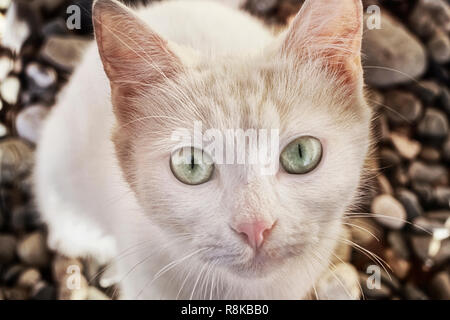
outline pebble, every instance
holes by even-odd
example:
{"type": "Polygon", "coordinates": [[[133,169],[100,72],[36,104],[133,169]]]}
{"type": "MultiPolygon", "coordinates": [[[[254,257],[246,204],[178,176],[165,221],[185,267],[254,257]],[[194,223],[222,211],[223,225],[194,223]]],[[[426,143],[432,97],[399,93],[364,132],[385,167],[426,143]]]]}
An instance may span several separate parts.
{"type": "Polygon", "coordinates": [[[29,173],[33,164],[33,151],[30,146],[20,139],[16,138],[8,138],[0,141],[0,166],[2,169],[0,173],[0,183],[13,183],[17,181],[22,177],[29,173]]]}
{"type": "Polygon", "coordinates": [[[392,295],[392,290],[382,282],[376,283],[373,278],[368,277],[372,276],[365,273],[359,272],[359,281],[364,295],[364,299],[387,299],[392,295]]]}
{"type": "Polygon", "coordinates": [[[21,205],[13,208],[11,213],[10,224],[11,229],[17,232],[31,231],[36,229],[42,225],[40,219],[39,214],[34,206],[28,205],[21,205]]]}
{"type": "Polygon", "coordinates": [[[445,167],[440,165],[427,165],[422,162],[418,161],[414,161],[410,166],[408,170],[409,175],[414,182],[435,185],[440,185],[440,184],[444,185],[448,183],[447,171],[445,167]]]}
{"type": "Polygon", "coordinates": [[[0,234],[0,265],[5,265],[10,263],[14,260],[15,256],[16,249],[17,243],[16,239],[14,236],[7,234],[0,234]]]}
{"type": "Polygon", "coordinates": [[[395,172],[394,175],[394,179],[397,184],[401,186],[406,186],[410,181],[409,177],[403,167],[398,167],[395,172]]]}
{"type": "Polygon", "coordinates": [[[423,108],[421,101],[412,93],[398,90],[393,90],[388,92],[385,96],[385,104],[390,108],[386,108],[386,114],[390,122],[394,124],[410,124],[415,122],[422,114],[423,108]]]}
{"type": "Polygon", "coordinates": [[[450,135],[449,135],[446,140],[442,148],[442,151],[444,159],[448,162],[450,162],[450,135]]]}
{"type": "Polygon", "coordinates": [[[433,189],[429,184],[425,183],[421,183],[413,182],[411,186],[414,192],[418,195],[422,202],[428,205],[432,204],[434,200],[434,194],[433,189]]]}
{"type": "Polygon", "coordinates": [[[406,211],[400,202],[393,197],[387,194],[377,196],[372,202],[371,211],[376,214],[375,219],[382,225],[391,229],[401,229],[405,224],[405,220],[407,217],[406,211]]]}
{"type": "Polygon", "coordinates": [[[446,34],[439,30],[430,40],[427,45],[429,51],[432,57],[436,62],[440,64],[444,64],[450,61],[450,38],[446,34]]]}
{"type": "Polygon", "coordinates": [[[393,193],[393,189],[389,181],[386,176],[382,174],[378,174],[377,177],[377,182],[379,189],[380,193],[392,195],[393,193]]]}
{"type": "Polygon", "coordinates": [[[415,83],[411,86],[411,90],[422,100],[425,105],[429,105],[436,101],[439,98],[442,93],[442,88],[436,81],[428,80],[422,80],[416,83],[415,83]]]}
{"type": "Polygon", "coordinates": [[[422,215],[423,213],[423,209],[419,201],[417,196],[412,192],[407,189],[401,188],[396,191],[396,198],[401,202],[403,206],[406,210],[407,216],[408,221],[412,221],[415,218],[422,215]]]}
{"type": "Polygon", "coordinates": [[[442,222],[431,219],[428,218],[430,217],[417,217],[412,221],[413,225],[413,230],[419,233],[423,233],[430,234],[436,229],[445,227],[444,226],[442,222]]]}
{"type": "Polygon", "coordinates": [[[82,54],[84,50],[91,41],[84,38],[72,36],[71,37],[65,36],[50,36],[44,44],[41,50],[41,55],[43,59],[56,66],[66,71],[71,71],[78,63],[81,58],[82,54]]]}
{"type": "Polygon", "coordinates": [[[13,76],[8,76],[7,78],[0,83],[0,94],[4,101],[11,105],[15,105],[17,103],[20,89],[21,85],[19,80],[17,77],[13,76]]]}
{"type": "Polygon", "coordinates": [[[4,47],[9,49],[14,52],[20,52],[23,45],[25,41],[29,38],[32,33],[32,28],[30,25],[30,20],[23,17],[23,14],[27,16],[32,15],[31,20],[34,20],[35,15],[27,2],[16,2],[18,1],[12,3],[8,10],[6,14],[5,26],[5,30],[9,32],[5,32],[0,40],[1,40],[0,45],[4,47]]]}
{"type": "Polygon", "coordinates": [[[427,38],[433,35],[437,31],[435,30],[441,29],[448,32],[450,25],[449,21],[450,18],[449,7],[445,0],[419,0],[410,17],[410,24],[414,29],[418,35],[422,37],[427,38]]]}
{"type": "Polygon", "coordinates": [[[29,297],[28,296],[27,290],[19,287],[15,287],[11,288],[4,288],[3,293],[5,297],[5,300],[25,300],[29,297]]]}
{"type": "Polygon", "coordinates": [[[437,205],[444,208],[450,208],[450,188],[448,187],[439,186],[434,189],[434,198],[437,205]]]}
{"type": "Polygon", "coordinates": [[[79,274],[80,275],[67,275],[63,278],[58,290],[58,300],[86,300],[88,297],[88,283],[83,275],[79,274]]]}
{"type": "Polygon", "coordinates": [[[11,72],[13,68],[13,61],[10,57],[6,55],[2,55],[1,57],[0,55],[0,82],[2,82],[8,75],[11,72]]]}
{"type": "Polygon", "coordinates": [[[409,160],[412,160],[416,158],[420,152],[422,147],[421,144],[417,141],[409,139],[407,136],[394,132],[390,133],[390,138],[392,143],[400,155],[405,158],[409,160]]]}
{"type": "Polygon", "coordinates": [[[442,112],[436,109],[428,108],[425,113],[424,118],[420,122],[418,126],[418,132],[422,137],[426,138],[441,139],[445,139],[449,131],[449,126],[448,121],[446,115],[442,112]]]}
{"type": "Polygon", "coordinates": [[[52,262],[52,276],[56,282],[61,283],[66,277],[66,276],[71,274],[76,268],[81,274],[83,271],[83,264],[77,259],[64,257],[64,256],[57,254],[54,258],[52,262]]]}
{"type": "Polygon", "coordinates": [[[361,293],[359,285],[358,272],[352,265],[345,263],[339,263],[325,272],[320,278],[316,285],[317,294],[319,299],[324,300],[356,300],[360,299],[361,293]]]}
{"type": "Polygon", "coordinates": [[[395,168],[400,165],[402,160],[398,154],[392,150],[388,148],[382,148],[380,152],[380,165],[382,170],[390,170],[395,168]]]}
{"type": "Polygon", "coordinates": [[[364,248],[371,249],[377,241],[377,239],[381,239],[383,235],[383,230],[374,222],[372,218],[368,216],[367,218],[354,218],[350,219],[350,223],[356,226],[351,228],[351,238],[353,242],[364,248]]]}
{"type": "Polygon", "coordinates": [[[410,282],[408,282],[403,288],[403,293],[404,297],[408,300],[429,300],[429,298],[425,293],[410,282]]]}
{"type": "Polygon", "coordinates": [[[439,98],[439,102],[449,117],[450,115],[450,91],[448,88],[444,87],[442,88],[442,92],[439,98]]]}
{"type": "Polygon", "coordinates": [[[57,80],[57,74],[54,69],[50,67],[44,66],[35,62],[30,62],[27,66],[25,70],[26,75],[29,81],[32,85],[37,87],[41,89],[46,89],[55,85],[57,80]]]}
{"type": "Polygon", "coordinates": [[[30,268],[26,270],[19,276],[19,277],[17,281],[17,285],[25,288],[30,289],[36,286],[41,280],[41,276],[40,271],[34,268],[30,268]]]}
{"type": "Polygon", "coordinates": [[[403,235],[400,231],[390,231],[387,236],[387,244],[388,242],[390,248],[394,251],[396,255],[403,259],[409,260],[410,258],[410,253],[408,245],[403,235]]]}
{"type": "Polygon", "coordinates": [[[407,276],[411,268],[411,265],[409,261],[397,255],[393,249],[388,248],[384,250],[384,257],[386,262],[391,268],[395,276],[401,280],[405,279],[407,276]]]}
{"type": "Polygon", "coordinates": [[[430,211],[426,212],[426,216],[431,219],[440,221],[441,223],[445,223],[450,217],[450,210],[438,210],[434,211],[430,211]]]}
{"type": "Polygon", "coordinates": [[[431,236],[427,235],[411,235],[411,243],[414,253],[425,265],[430,258],[434,264],[438,266],[447,261],[450,257],[450,241],[446,240],[442,241],[439,249],[437,253],[433,256],[429,258],[429,250],[431,242],[431,236]]]}
{"type": "Polygon", "coordinates": [[[7,267],[6,271],[3,272],[2,277],[2,281],[5,285],[10,286],[14,285],[15,284],[17,280],[25,269],[25,267],[21,265],[17,264],[15,264],[8,267],[7,267]]]}
{"type": "Polygon", "coordinates": [[[27,235],[19,242],[17,252],[20,259],[25,263],[31,266],[40,267],[45,267],[49,263],[50,255],[46,245],[46,238],[42,232],[37,231],[27,235]]]}
{"type": "Polygon", "coordinates": [[[34,105],[26,108],[20,111],[16,118],[15,124],[18,135],[23,138],[33,143],[37,143],[39,139],[41,130],[44,120],[49,112],[48,108],[41,105],[34,105]]]}
{"type": "Polygon", "coordinates": [[[366,81],[369,85],[377,87],[386,87],[402,83],[410,82],[412,78],[418,78],[425,72],[427,65],[427,58],[425,49],[415,36],[410,33],[402,24],[381,10],[381,20],[383,25],[382,29],[364,30],[363,51],[366,56],[364,60],[365,75],[366,81]]]}
{"type": "Polygon", "coordinates": [[[55,300],[57,296],[56,290],[54,286],[50,285],[43,281],[41,281],[33,288],[31,296],[31,299],[36,300],[55,300]]]}
{"type": "Polygon", "coordinates": [[[433,298],[441,300],[450,300],[450,276],[448,272],[440,272],[433,277],[430,284],[430,290],[432,293],[433,298]]]}
{"type": "Polygon", "coordinates": [[[428,162],[435,163],[440,161],[441,157],[440,151],[435,148],[427,146],[426,146],[424,147],[423,147],[420,153],[420,158],[428,162]]]}
{"type": "Polygon", "coordinates": [[[247,6],[250,12],[257,14],[266,14],[270,11],[275,9],[278,3],[278,0],[248,0],[247,2],[247,6]]]}

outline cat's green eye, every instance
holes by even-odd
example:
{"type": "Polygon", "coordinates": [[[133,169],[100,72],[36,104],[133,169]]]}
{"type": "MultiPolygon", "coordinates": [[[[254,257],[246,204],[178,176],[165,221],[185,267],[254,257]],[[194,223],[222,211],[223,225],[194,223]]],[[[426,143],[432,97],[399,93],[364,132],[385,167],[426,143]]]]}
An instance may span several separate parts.
{"type": "Polygon", "coordinates": [[[316,138],[309,136],[304,136],[296,139],[287,145],[280,155],[280,160],[281,164],[286,171],[291,174],[304,174],[313,170],[320,163],[322,156],[322,146],[320,141],[316,138]]]}
{"type": "Polygon", "coordinates": [[[170,167],[172,172],[177,179],[182,182],[189,185],[198,185],[209,181],[214,171],[214,165],[210,156],[201,150],[193,147],[185,147],[178,149],[172,153],[170,160],[170,167]]]}

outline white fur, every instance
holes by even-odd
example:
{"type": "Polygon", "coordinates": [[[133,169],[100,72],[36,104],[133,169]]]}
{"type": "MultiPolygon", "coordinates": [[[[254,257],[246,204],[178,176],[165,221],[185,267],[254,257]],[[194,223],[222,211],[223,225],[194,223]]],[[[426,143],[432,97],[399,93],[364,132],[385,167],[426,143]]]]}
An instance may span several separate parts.
{"type": "MultiPolygon", "coordinates": [[[[184,64],[197,67],[183,80],[184,87],[199,110],[206,106],[212,115],[202,121],[215,128],[280,128],[280,150],[295,137],[308,134],[320,138],[324,146],[324,157],[319,167],[310,174],[297,176],[279,172],[274,176],[258,176],[253,166],[217,166],[218,178],[203,185],[193,187],[181,184],[172,175],[169,167],[170,131],[182,126],[183,122],[167,123],[165,135],[153,127],[138,133],[134,143],[137,150],[136,159],[136,194],[125,180],[116,157],[111,135],[116,123],[110,100],[110,89],[95,44],[90,48],[61,95],[46,122],[38,148],[35,176],[37,202],[49,229],[49,245],[69,256],[93,255],[103,262],[111,261],[117,265],[121,297],[127,299],[222,298],[237,299],[298,299],[307,297],[315,281],[327,266],[341,228],[340,217],[355,198],[368,145],[370,113],[359,91],[352,98],[336,85],[336,77],[324,72],[312,61],[298,67],[290,58],[283,59],[275,53],[280,43],[258,21],[243,13],[213,3],[174,1],[160,3],[138,10],[138,14],[153,30],[166,39],[184,64]],[[245,263],[253,253],[227,226],[236,217],[254,214],[278,219],[277,225],[267,241],[263,257],[267,261],[262,270],[236,272],[232,265],[245,263]],[[264,70],[270,70],[273,78],[268,80],[264,70]],[[353,98],[355,106],[353,110],[348,104],[353,98]]],[[[189,106],[176,106],[178,97],[168,108],[175,106],[180,111],[159,110],[176,118],[189,117],[189,106]]]]}

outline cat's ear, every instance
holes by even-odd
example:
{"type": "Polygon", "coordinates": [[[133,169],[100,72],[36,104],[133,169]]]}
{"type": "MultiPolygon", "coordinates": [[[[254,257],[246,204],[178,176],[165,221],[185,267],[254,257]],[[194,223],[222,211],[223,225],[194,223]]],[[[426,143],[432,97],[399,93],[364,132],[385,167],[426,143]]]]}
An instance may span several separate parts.
{"type": "Polygon", "coordinates": [[[300,11],[294,19],[287,33],[283,43],[282,50],[285,53],[297,55],[298,59],[320,59],[331,71],[336,72],[341,76],[345,77],[343,81],[353,81],[360,78],[362,74],[361,61],[361,47],[363,28],[363,9],[361,0],[307,0],[300,11]]]}
{"type": "Polygon", "coordinates": [[[152,84],[157,84],[163,80],[173,78],[181,69],[179,60],[169,49],[166,41],[149,28],[146,24],[129,9],[115,0],[97,0],[93,6],[93,22],[96,40],[105,71],[110,80],[113,91],[116,87],[122,95],[131,95],[140,89],[147,88],[152,84]]]}

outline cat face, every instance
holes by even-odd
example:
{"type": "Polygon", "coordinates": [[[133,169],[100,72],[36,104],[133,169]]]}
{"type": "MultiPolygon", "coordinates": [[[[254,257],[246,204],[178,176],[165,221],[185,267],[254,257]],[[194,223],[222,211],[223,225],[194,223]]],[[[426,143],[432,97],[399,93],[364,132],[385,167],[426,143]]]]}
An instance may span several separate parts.
{"type": "Polygon", "coordinates": [[[195,259],[201,263],[211,265],[237,277],[256,278],[265,277],[293,261],[310,261],[328,258],[339,237],[342,214],[355,198],[369,142],[370,111],[362,96],[362,74],[359,55],[361,36],[361,4],[357,1],[307,1],[287,32],[264,51],[250,57],[198,57],[186,60],[184,49],[167,43],[120,5],[101,0],[94,8],[94,19],[97,41],[106,72],[111,82],[113,104],[118,124],[114,137],[118,158],[125,176],[149,218],[165,232],[168,238],[175,241],[174,250],[185,253],[198,252],[195,259]],[[247,140],[240,150],[235,136],[226,140],[229,129],[246,131],[253,129],[277,133],[276,149],[270,150],[276,168],[268,174],[262,174],[263,164],[248,159],[256,157],[247,140]],[[246,161],[227,163],[218,160],[217,154],[207,151],[203,140],[201,146],[195,143],[195,123],[201,123],[202,133],[210,129],[226,138],[218,142],[227,152],[244,153],[246,161]],[[183,132],[192,139],[183,140],[185,148],[178,158],[189,160],[177,166],[174,162],[181,142],[174,139],[174,132],[183,132]],[[124,30],[133,30],[124,39],[110,33],[117,24],[124,30]],[[123,45],[132,40],[134,49],[123,45]]]}

